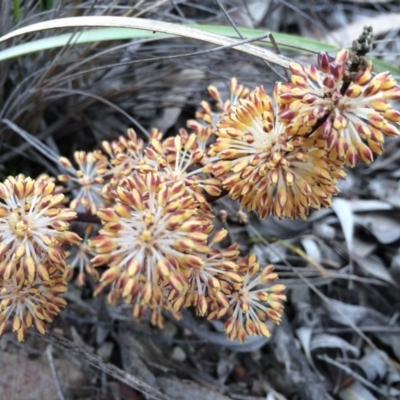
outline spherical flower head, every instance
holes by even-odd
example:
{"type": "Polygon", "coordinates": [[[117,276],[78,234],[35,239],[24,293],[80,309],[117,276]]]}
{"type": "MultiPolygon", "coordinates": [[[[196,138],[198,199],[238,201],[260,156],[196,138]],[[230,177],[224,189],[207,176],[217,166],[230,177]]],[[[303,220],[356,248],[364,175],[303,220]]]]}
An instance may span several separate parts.
{"type": "Polygon", "coordinates": [[[61,275],[57,272],[51,273],[49,278],[44,281],[39,278],[35,278],[32,282],[25,281],[22,275],[18,272],[9,279],[0,279],[0,336],[4,334],[10,324],[15,333],[18,341],[24,341],[27,331],[31,326],[35,327],[38,332],[42,334],[46,332],[46,323],[51,323],[55,317],[66,304],[66,300],[59,296],[67,290],[66,284],[61,275]]]}
{"type": "Polygon", "coordinates": [[[75,151],[73,157],[79,168],[75,169],[70,161],[65,157],[60,157],[59,162],[69,172],[57,177],[62,182],[73,182],[74,185],[77,185],[77,189],[73,191],[73,199],[70,204],[70,208],[76,210],[80,204],[86,210],[94,215],[104,203],[101,193],[104,180],[104,176],[107,171],[107,165],[105,156],[99,151],[93,152],[75,151]]]}
{"type": "Polygon", "coordinates": [[[349,166],[353,167],[359,159],[367,163],[373,161],[373,153],[381,154],[385,135],[390,136],[395,136],[399,135],[400,112],[392,109],[388,101],[400,99],[400,89],[389,72],[385,72],[372,76],[372,64],[361,66],[357,74],[350,73],[348,64],[349,56],[349,51],[341,50],[332,62],[326,53],[320,53],[318,57],[318,68],[314,66],[306,67],[297,63],[293,63],[289,66],[292,73],[291,83],[279,85],[280,119],[288,125],[286,133],[291,134],[309,134],[316,125],[322,125],[323,133],[329,150],[334,149],[338,156],[342,160],[349,166]]]}
{"type": "Polygon", "coordinates": [[[67,230],[69,226],[68,221],[76,218],[76,213],[70,209],[63,206],[64,194],[54,194],[55,186],[53,182],[41,179],[37,181],[21,176],[7,178],[5,182],[0,184],[0,276],[7,281],[21,268],[25,279],[32,283],[37,275],[45,281],[49,275],[48,269],[42,260],[50,261],[51,265],[60,270],[64,270],[66,266],[64,259],[65,255],[61,244],[77,244],[80,240],[79,236],[67,230]]]}
{"type": "Polygon", "coordinates": [[[246,340],[246,336],[258,335],[268,337],[270,336],[270,332],[265,322],[270,319],[274,324],[279,324],[281,320],[281,316],[284,308],[282,302],[286,301],[286,297],[283,293],[286,286],[277,283],[272,284],[277,278],[277,274],[273,272],[273,267],[269,265],[261,269],[255,255],[251,255],[239,261],[239,267],[238,272],[244,273],[244,280],[236,285],[235,289],[228,297],[230,307],[228,313],[229,318],[225,322],[224,329],[229,339],[234,340],[236,339],[242,343],[246,340]]]}
{"type": "MultiPolygon", "coordinates": [[[[136,171],[143,173],[150,172],[156,170],[157,163],[147,158],[144,152],[146,146],[144,141],[138,137],[135,131],[129,127],[125,136],[121,136],[115,141],[110,142],[106,141],[102,141],[102,148],[109,158],[107,176],[108,178],[102,188],[102,196],[111,204],[115,196],[116,189],[120,184],[121,180],[131,175],[136,171]]],[[[152,129],[149,133],[149,140],[160,140],[162,135],[157,129],[152,129]]]]}
{"type": "Polygon", "coordinates": [[[200,208],[204,211],[210,213],[212,210],[206,199],[206,194],[216,197],[220,195],[220,181],[210,176],[209,166],[202,166],[202,161],[205,157],[205,153],[199,145],[197,134],[190,134],[182,128],[177,136],[168,138],[162,142],[155,139],[151,141],[150,145],[146,148],[145,152],[149,159],[156,161],[158,164],[158,174],[163,182],[168,186],[175,185],[182,186],[185,190],[187,195],[191,196],[197,201],[200,208]]]}
{"type": "Polygon", "coordinates": [[[242,276],[236,272],[238,268],[236,261],[239,255],[238,245],[234,244],[224,249],[219,249],[215,246],[227,237],[227,229],[216,231],[206,248],[201,253],[196,250],[195,254],[199,256],[203,261],[202,265],[191,267],[186,270],[187,279],[189,284],[186,295],[185,307],[195,306],[197,315],[204,316],[208,314],[209,308],[209,304],[214,304],[218,307],[214,307],[213,314],[222,315],[227,309],[229,304],[227,295],[231,292],[232,284],[242,282],[242,276]]]}
{"type": "Polygon", "coordinates": [[[185,194],[183,186],[179,184],[170,186],[161,183],[159,176],[151,173],[143,175],[138,173],[132,177],[126,178],[124,187],[119,187],[117,191],[117,202],[114,207],[100,210],[98,214],[104,224],[99,236],[91,240],[90,244],[97,254],[92,261],[94,266],[106,264],[110,267],[100,278],[101,285],[97,292],[103,287],[112,283],[109,299],[115,300],[121,297],[128,303],[133,303],[139,295],[140,303],[150,307],[162,304],[164,297],[161,285],[167,285],[179,292],[183,291],[188,283],[180,265],[199,267],[203,262],[201,258],[192,254],[196,248],[202,248],[206,243],[208,232],[213,229],[209,219],[198,216],[196,200],[185,194]]]}
{"type": "Polygon", "coordinates": [[[218,125],[217,141],[213,147],[213,151],[219,160],[213,166],[213,173],[218,177],[224,177],[222,184],[233,199],[240,199],[240,203],[250,211],[257,210],[261,219],[267,217],[270,213],[279,218],[307,218],[310,207],[317,208],[330,205],[332,196],[339,191],[336,187],[337,179],[330,169],[338,168],[328,159],[325,149],[317,147],[320,142],[311,138],[305,138],[298,136],[290,136],[284,133],[284,127],[276,118],[272,102],[262,87],[258,87],[250,94],[248,99],[240,101],[238,106],[232,107],[229,113],[225,114],[218,125]]]}

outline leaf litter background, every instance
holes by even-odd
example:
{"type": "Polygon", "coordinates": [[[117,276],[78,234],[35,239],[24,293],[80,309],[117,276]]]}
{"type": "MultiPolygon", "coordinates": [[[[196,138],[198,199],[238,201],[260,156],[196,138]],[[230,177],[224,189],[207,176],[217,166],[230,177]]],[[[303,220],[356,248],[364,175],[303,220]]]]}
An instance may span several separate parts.
{"type": "MultiPolygon", "coordinates": [[[[273,263],[288,289],[288,300],[284,320],[269,339],[253,338],[242,345],[226,340],[220,324],[207,322],[186,311],[182,321],[168,321],[165,330],[152,329],[147,322],[133,322],[128,306],[108,306],[103,297],[92,299],[90,282],[83,288],[71,283],[67,297],[69,305],[51,326],[51,331],[72,341],[76,347],[122,369],[173,399],[320,400],[324,399],[365,400],[400,398],[400,203],[400,140],[387,140],[384,154],[370,166],[362,165],[350,171],[332,208],[313,212],[307,221],[279,221],[273,218],[261,221],[254,215],[248,215],[249,225],[241,224],[237,214],[238,206],[225,197],[215,207],[228,212],[226,227],[244,254],[255,250],[262,263],[273,263]]],[[[206,89],[211,82],[226,93],[228,80],[232,76],[251,88],[263,84],[268,90],[285,72],[234,50],[188,55],[211,49],[207,44],[178,38],[157,40],[147,39],[95,43],[42,52],[2,62],[0,78],[1,102],[0,115],[36,136],[61,155],[70,156],[74,150],[97,148],[102,140],[115,139],[132,126],[138,132],[155,127],[172,136],[192,118],[201,100],[208,99],[206,89]]],[[[237,26],[294,34],[341,46],[350,46],[365,24],[373,25],[376,41],[371,55],[381,58],[399,70],[400,6],[397,1],[343,1],[323,0],[292,2],[279,0],[181,1],[54,1],[53,7],[40,13],[36,1],[24,1],[18,25],[12,19],[11,1],[0,4],[0,30],[2,35],[22,25],[58,17],[89,15],[137,16],[171,22],[231,25],[222,8],[237,26]]],[[[0,339],[0,399],[142,399],[142,395],[129,386],[111,377],[101,365],[94,369],[75,352],[63,351],[32,335],[22,344],[17,343],[11,333],[0,339]]],[[[33,177],[45,171],[57,175],[57,168],[3,125],[0,129],[0,178],[22,172],[33,177]]],[[[315,55],[309,52],[282,49],[286,56],[309,63],[315,63],[315,55]]],[[[39,37],[51,36],[55,32],[47,31],[39,37]]]]}

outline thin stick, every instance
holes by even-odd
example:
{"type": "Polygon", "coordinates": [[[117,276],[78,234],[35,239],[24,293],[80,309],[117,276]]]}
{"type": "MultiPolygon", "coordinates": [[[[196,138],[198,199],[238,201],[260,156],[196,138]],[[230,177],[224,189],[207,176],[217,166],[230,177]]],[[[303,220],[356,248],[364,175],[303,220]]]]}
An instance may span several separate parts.
{"type": "MultiPolygon", "coordinates": [[[[229,14],[224,7],[220,1],[221,0],[216,0],[216,1],[218,5],[221,9],[231,25],[236,32],[243,41],[245,39],[233,21],[229,14]]],[[[277,72],[275,68],[266,60],[264,58],[264,63],[278,76],[282,79],[281,75],[277,72]]],[[[280,55],[279,48],[277,52],[277,47],[276,43],[271,41],[271,42],[274,46],[274,48],[277,54],[280,55]]],[[[286,77],[288,76],[287,73],[286,69],[283,67],[286,77]]],[[[268,34],[268,36],[271,40],[272,34],[268,34]]]]}
{"type": "Polygon", "coordinates": [[[48,361],[51,373],[53,379],[57,394],[58,399],[61,400],[65,400],[65,398],[62,392],[61,386],[58,378],[56,369],[54,363],[54,361],[52,353],[52,344],[50,344],[46,347],[46,351],[45,351],[48,361]]]}
{"type": "Polygon", "coordinates": [[[142,393],[150,399],[159,400],[170,400],[170,398],[134,376],[110,363],[106,363],[97,355],[89,352],[64,337],[49,332],[45,335],[42,335],[34,331],[31,332],[34,336],[76,356],[82,361],[96,368],[142,393]]]}
{"type": "Polygon", "coordinates": [[[388,394],[385,390],[381,390],[380,388],[376,386],[359,374],[351,369],[351,368],[333,359],[325,354],[321,355],[317,355],[317,358],[335,366],[355,378],[367,387],[377,392],[386,398],[395,400],[393,396],[385,397],[389,395],[388,394]]]}
{"type": "Polygon", "coordinates": [[[220,1],[221,0],[216,0],[217,3],[220,8],[228,20],[230,24],[236,32],[241,39],[244,39],[243,35],[241,33],[226,10],[225,8],[220,1]]]}
{"type": "MultiPolygon", "coordinates": [[[[272,45],[276,53],[276,54],[280,55],[281,53],[279,48],[277,44],[273,35],[271,34],[269,34],[269,38],[272,45]]],[[[290,78],[288,72],[286,68],[283,68],[284,73],[287,80],[290,81],[290,78]]]]}
{"type": "Polygon", "coordinates": [[[99,71],[116,67],[127,66],[148,62],[168,60],[193,57],[221,51],[222,50],[234,48],[239,45],[242,45],[262,40],[267,38],[271,34],[267,32],[259,36],[254,37],[241,40],[231,44],[223,45],[211,48],[212,49],[203,50],[181,54],[172,55],[166,56],[161,56],[145,58],[137,60],[132,60],[103,65],[98,67],[95,67],[74,73],[57,80],[58,83],[75,78],[81,76],[85,74],[99,71]]]}
{"type": "MultiPolygon", "coordinates": [[[[368,336],[364,334],[358,326],[353,322],[349,316],[345,314],[342,310],[335,306],[335,310],[352,329],[374,350],[379,351],[378,347],[374,343],[368,336]]],[[[330,298],[325,295],[320,291],[305,277],[300,273],[291,265],[287,262],[283,262],[300,278],[300,280],[306,284],[309,289],[316,293],[324,303],[329,304],[330,298]]],[[[256,228],[251,225],[248,225],[249,232],[250,232],[260,239],[260,240],[268,246],[269,244],[256,228]]],[[[396,368],[400,368],[400,364],[395,360],[394,360],[389,357],[387,358],[383,358],[388,365],[395,366],[396,368]]]]}

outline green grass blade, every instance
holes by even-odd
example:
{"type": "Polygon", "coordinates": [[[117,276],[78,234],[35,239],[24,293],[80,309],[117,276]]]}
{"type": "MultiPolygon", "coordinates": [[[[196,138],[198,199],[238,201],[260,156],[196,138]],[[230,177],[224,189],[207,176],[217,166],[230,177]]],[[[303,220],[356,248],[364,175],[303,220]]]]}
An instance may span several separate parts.
{"type": "Polygon", "coordinates": [[[13,13],[14,21],[19,21],[20,17],[20,0],[13,0],[13,13]]]}
{"type": "MultiPolygon", "coordinates": [[[[226,45],[234,43],[231,38],[237,38],[237,34],[233,27],[213,25],[193,25],[187,26],[143,19],[116,17],[106,17],[81,17],[67,18],[42,22],[20,29],[0,38],[0,42],[27,33],[37,32],[46,29],[61,27],[107,26],[107,28],[89,29],[79,33],[74,37],[69,33],[36,40],[11,47],[0,52],[0,61],[44,50],[62,47],[69,43],[72,37],[72,43],[77,44],[115,40],[152,38],[156,39],[174,36],[181,36],[221,45],[226,45]]],[[[281,48],[295,49],[302,52],[312,52],[327,51],[332,53],[338,50],[337,46],[293,35],[271,32],[281,48]]],[[[287,68],[290,60],[284,57],[279,56],[270,51],[256,51],[258,46],[244,44],[235,48],[287,68]]],[[[389,70],[393,75],[400,76],[400,68],[373,57],[374,69],[379,72],[389,70]]],[[[246,38],[255,38],[267,33],[259,29],[239,28],[242,35],[246,38]]],[[[271,46],[270,42],[266,40],[255,42],[260,46],[271,46]]]]}
{"type": "Polygon", "coordinates": [[[130,39],[143,39],[151,37],[151,38],[158,39],[167,37],[171,35],[157,33],[153,34],[147,31],[123,28],[103,28],[99,29],[92,29],[74,34],[68,33],[41,39],[39,39],[17,45],[4,50],[0,51],[0,62],[9,59],[19,57],[24,55],[41,51],[63,47],[69,43],[72,44],[80,44],[107,41],[130,39]]]}

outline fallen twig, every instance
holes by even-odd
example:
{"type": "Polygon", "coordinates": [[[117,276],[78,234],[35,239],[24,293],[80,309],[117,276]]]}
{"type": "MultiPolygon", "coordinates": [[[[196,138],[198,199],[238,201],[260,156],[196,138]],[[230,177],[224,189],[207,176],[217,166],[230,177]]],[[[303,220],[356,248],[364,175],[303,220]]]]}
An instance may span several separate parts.
{"type": "Polygon", "coordinates": [[[57,347],[73,354],[79,358],[82,361],[106,373],[116,379],[137,390],[147,396],[148,398],[156,400],[169,400],[169,397],[161,393],[144,382],[112,364],[104,362],[98,355],[88,352],[69,340],[63,337],[49,332],[45,335],[42,335],[34,331],[31,332],[38,338],[52,344],[57,347]]]}

